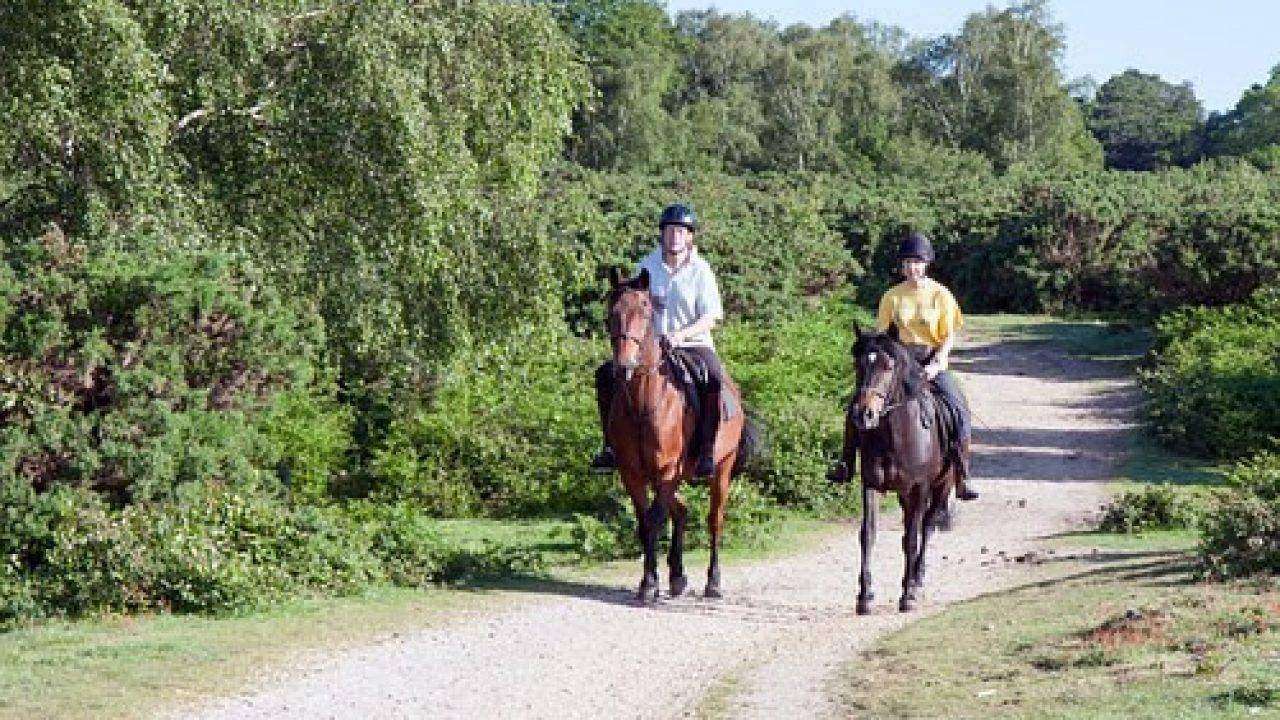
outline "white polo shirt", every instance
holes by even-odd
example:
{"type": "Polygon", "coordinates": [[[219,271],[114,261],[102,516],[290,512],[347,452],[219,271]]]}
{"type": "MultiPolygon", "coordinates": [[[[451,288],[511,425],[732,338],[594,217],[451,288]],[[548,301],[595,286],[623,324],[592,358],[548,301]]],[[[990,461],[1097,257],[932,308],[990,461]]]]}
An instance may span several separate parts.
{"type": "MultiPolygon", "coordinates": [[[[724,313],[716,279],[709,265],[697,252],[696,248],[691,249],[685,263],[680,268],[669,268],[664,262],[660,246],[640,261],[637,270],[648,269],[650,281],[650,294],[656,310],[655,317],[656,328],[662,335],[682,329],[707,316],[723,319],[724,313]]],[[[686,339],[681,345],[714,347],[710,333],[705,332],[686,339]]]]}

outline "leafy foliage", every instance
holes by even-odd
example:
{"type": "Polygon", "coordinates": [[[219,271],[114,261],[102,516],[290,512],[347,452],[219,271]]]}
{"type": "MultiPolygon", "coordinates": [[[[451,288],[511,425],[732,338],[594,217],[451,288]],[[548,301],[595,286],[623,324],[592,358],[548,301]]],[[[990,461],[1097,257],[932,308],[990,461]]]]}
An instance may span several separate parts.
{"type": "Polygon", "coordinates": [[[1165,442],[1183,451],[1215,458],[1239,459],[1269,447],[1280,434],[1280,410],[1274,400],[1280,396],[1280,296],[1273,287],[1258,292],[1249,302],[1217,309],[1191,308],[1172,313],[1157,323],[1154,356],[1140,378],[1150,398],[1148,413],[1155,428],[1165,442]]]}
{"type": "Polygon", "coordinates": [[[1185,529],[1196,528],[1207,509],[1206,497],[1187,488],[1163,484],[1144,486],[1134,490],[1126,490],[1112,500],[1104,509],[1099,529],[1109,532],[1135,533],[1151,530],[1185,529]]]}
{"type": "Polygon", "coordinates": [[[1134,70],[1128,70],[1113,77],[1103,84],[1088,109],[1088,126],[1104,148],[1107,167],[1124,170],[1156,170],[1176,165],[1187,166],[1199,156],[1198,134],[1203,114],[1203,108],[1190,84],[1173,85],[1154,75],[1134,70]]]}
{"type": "Polygon", "coordinates": [[[132,236],[130,251],[91,252],[68,241],[55,229],[35,241],[10,243],[0,270],[0,351],[3,355],[0,482],[19,482],[41,489],[61,484],[95,488],[131,499],[169,497],[180,485],[239,483],[273,486],[278,463],[293,463],[306,473],[323,473],[334,458],[315,458],[311,436],[304,433],[288,444],[265,426],[268,417],[285,411],[277,405],[286,392],[302,403],[327,391],[316,361],[325,341],[318,323],[295,313],[279,294],[219,254],[197,254],[178,258],[158,249],[148,236],[132,236]]]}
{"type": "Polygon", "coordinates": [[[1263,574],[1280,575],[1280,454],[1264,452],[1238,464],[1229,477],[1231,489],[1220,496],[1217,505],[1206,516],[1201,526],[1203,532],[1200,553],[1208,573],[1219,578],[1263,574]]]}

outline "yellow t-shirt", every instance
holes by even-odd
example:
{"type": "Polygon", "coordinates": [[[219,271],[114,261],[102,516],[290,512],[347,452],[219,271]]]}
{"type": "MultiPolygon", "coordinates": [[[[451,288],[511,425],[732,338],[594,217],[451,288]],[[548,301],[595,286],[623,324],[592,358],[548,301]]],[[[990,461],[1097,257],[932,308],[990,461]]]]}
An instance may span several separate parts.
{"type": "Polygon", "coordinates": [[[884,333],[893,322],[897,324],[900,338],[904,343],[928,345],[935,348],[940,346],[946,338],[961,329],[963,325],[963,317],[958,304],[949,290],[941,284],[926,277],[917,289],[907,282],[900,283],[886,292],[880,302],[877,318],[877,330],[884,333]]]}

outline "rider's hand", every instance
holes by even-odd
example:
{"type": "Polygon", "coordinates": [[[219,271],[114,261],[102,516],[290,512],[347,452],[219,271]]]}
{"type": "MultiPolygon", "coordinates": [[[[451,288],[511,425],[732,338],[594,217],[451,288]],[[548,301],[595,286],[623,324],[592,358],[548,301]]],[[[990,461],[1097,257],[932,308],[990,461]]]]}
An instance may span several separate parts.
{"type": "Polygon", "coordinates": [[[941,364],[936,362],[931,362],[924,366],[923,371],[927,379],[932,381],[942,372],[943,368],[941,364]]]}
{"type": "Polygon", "coordinates": [[[670,350],[680,345],[685,339],[682,333],[675,331],[662,335],[662,343],[665,349],[670,350]]]}

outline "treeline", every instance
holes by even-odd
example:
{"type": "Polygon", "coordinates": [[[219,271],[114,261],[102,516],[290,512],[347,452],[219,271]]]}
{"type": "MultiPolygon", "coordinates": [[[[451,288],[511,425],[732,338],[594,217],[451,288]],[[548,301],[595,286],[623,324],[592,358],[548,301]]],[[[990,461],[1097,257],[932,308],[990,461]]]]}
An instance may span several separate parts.
{"type": "Polygon", "coordinates": [[[672,170],[886,172],[934,170],[959,164],[991,165],[1000,171],[1022,164],[1073,170],[1098,168],[1149,170],[1191,165],[1213,157],[1240,156],[1266,168],[1276,166],[1280,135],[1275,109],[1280,100],[1280,69],[1245,93],[1233,111],[1207,116],[1190,83],[1175,83],[1132,69],[1098,84],[1091,78],[1068,81],[1060,70],[1066,39],[1046,0],[1021,2],[971,15],[955,32],[932,38],[915,38],[898,28],[846,15],[823,27],[783,26],[745,14],[728,14],[714,10],[680,12],[673,20],[660,0],[548,0],[590,66],[596,92],[591,102],[577,112],[566,155],[571,161],[594,169],[632,171],[672,170]]]}

